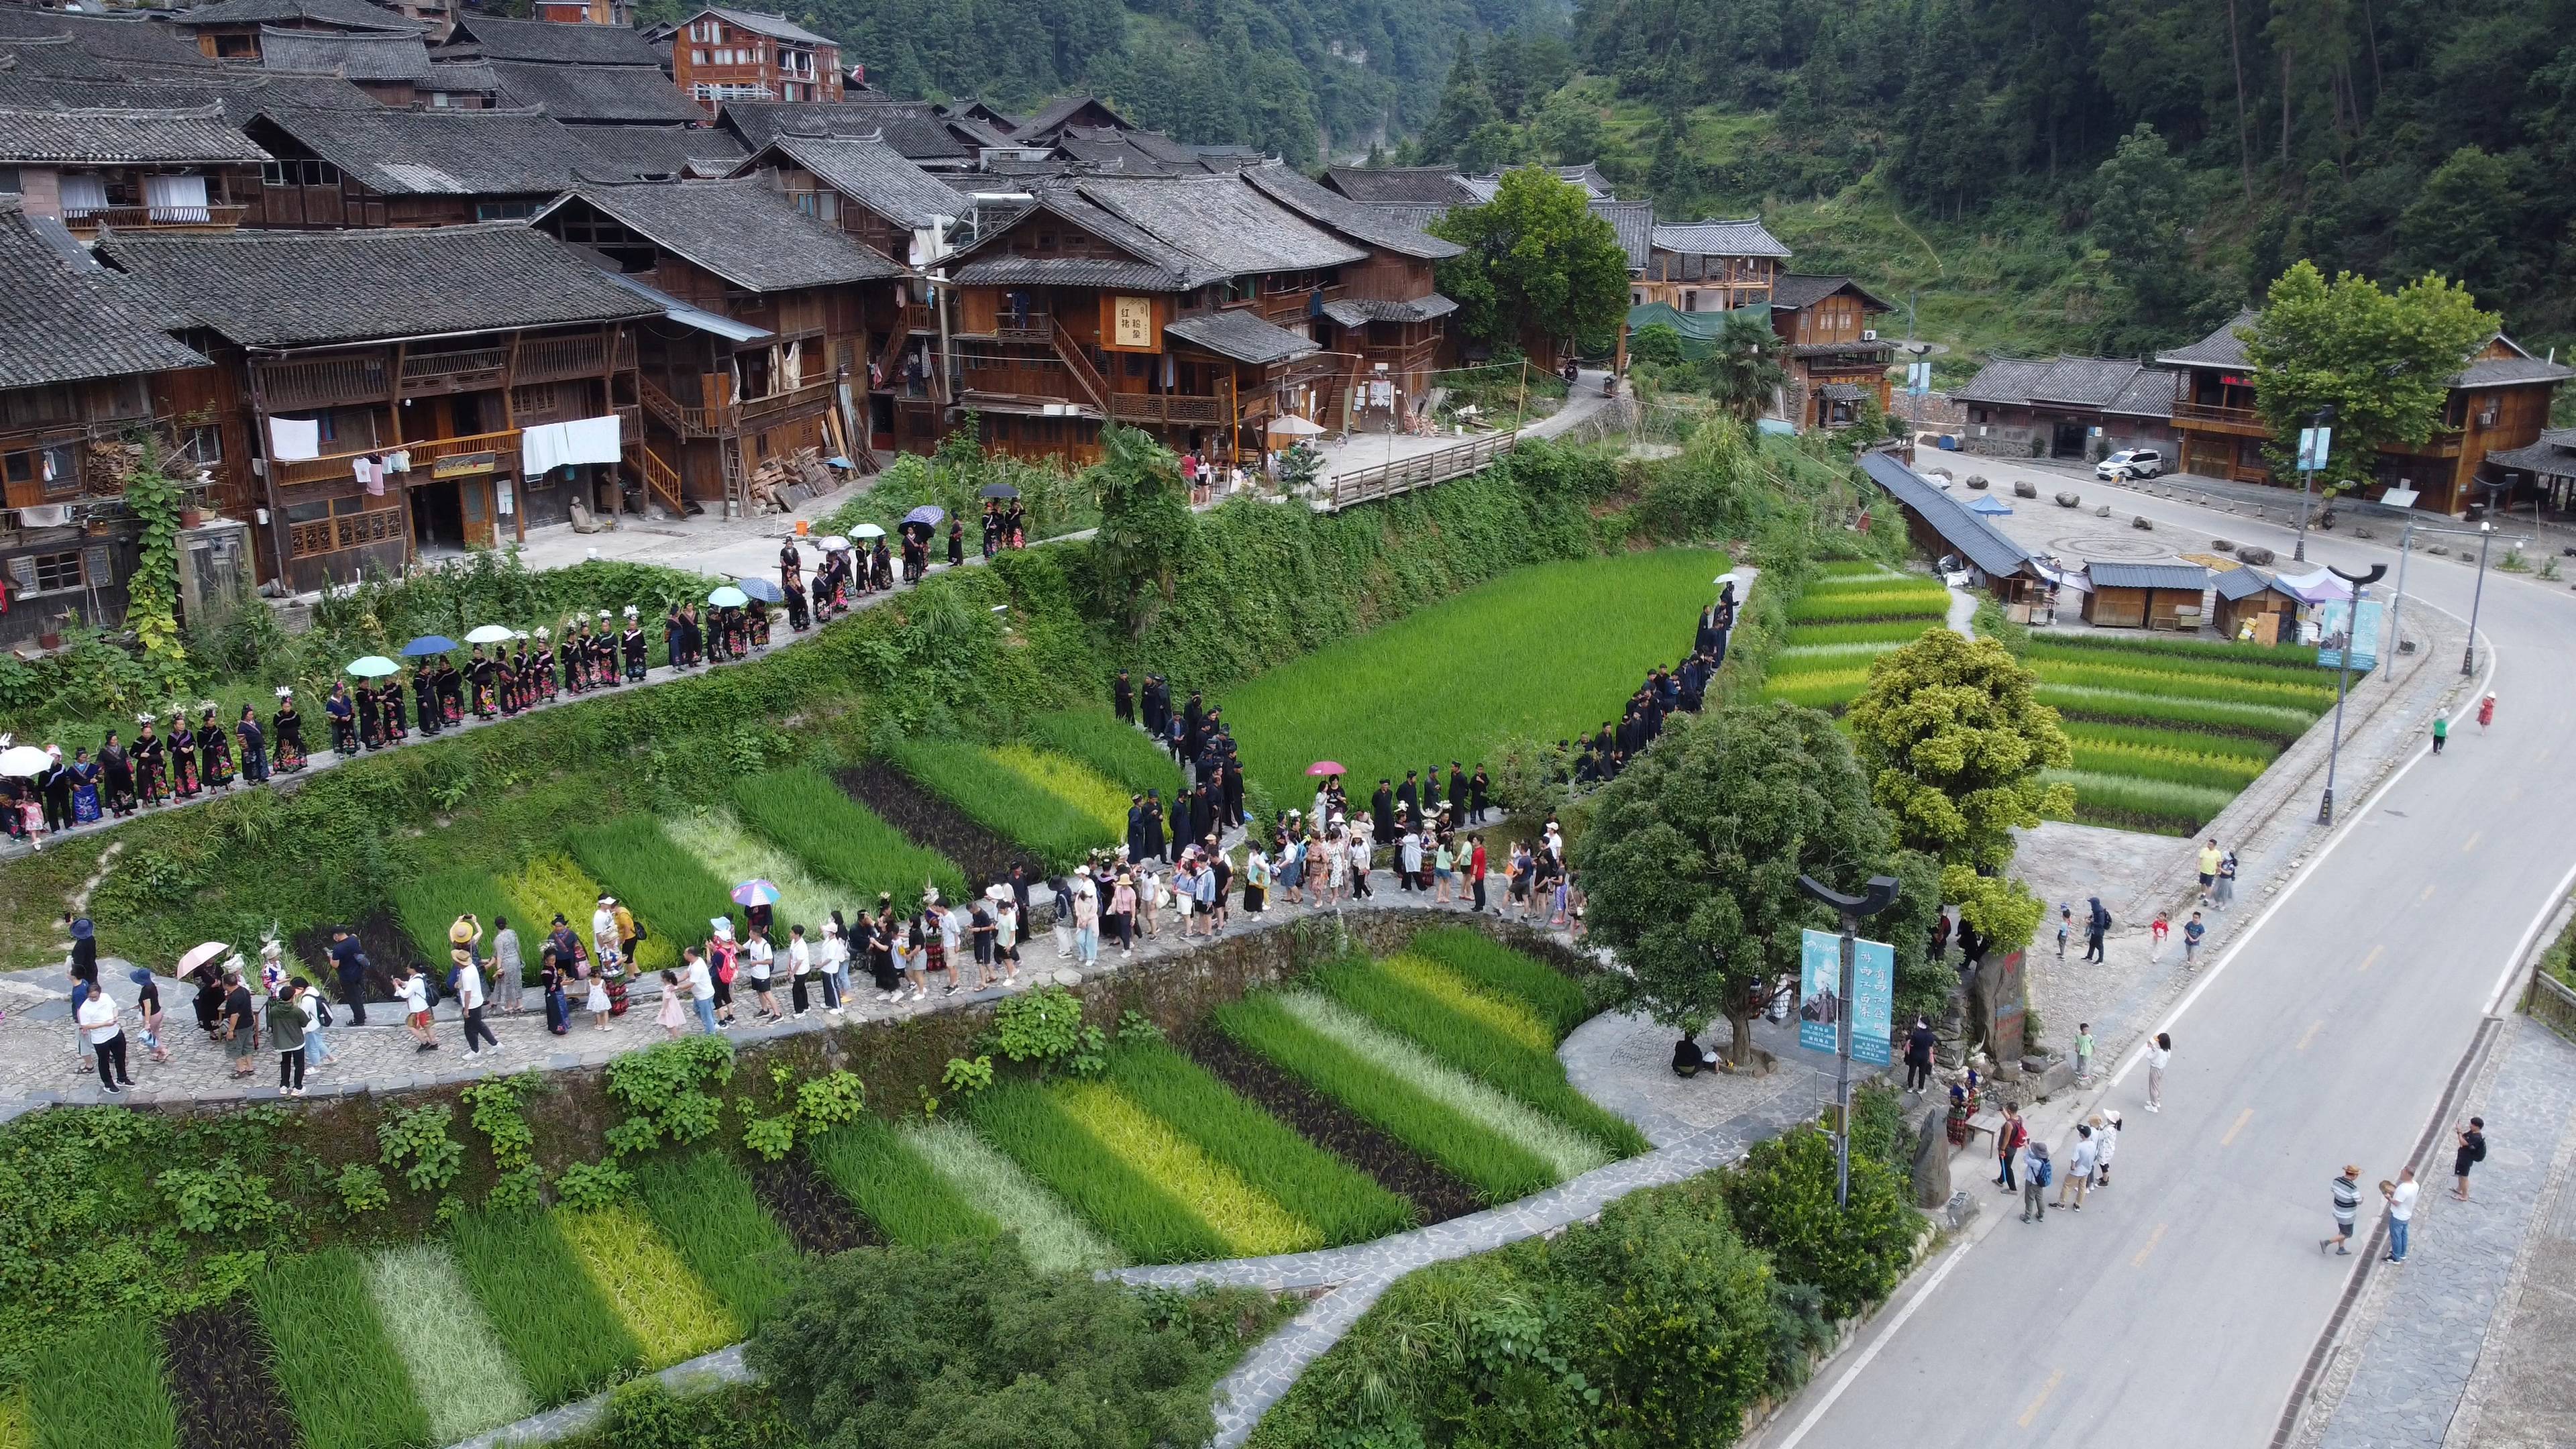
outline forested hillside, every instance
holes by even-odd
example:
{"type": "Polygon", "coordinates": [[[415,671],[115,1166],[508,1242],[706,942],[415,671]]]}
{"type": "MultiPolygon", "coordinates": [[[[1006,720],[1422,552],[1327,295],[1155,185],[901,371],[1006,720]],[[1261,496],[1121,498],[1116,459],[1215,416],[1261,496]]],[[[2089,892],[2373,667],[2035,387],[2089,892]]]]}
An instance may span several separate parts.
{"type": "Polygon", "coordinates": [[[1067,91],[1089,90],[1111,99],[1129,118],[1195,142],[1252,144],[1305,164],[1318,160],[1323,137],[1338,150],[1364,149],[1376,134],[1407,134],[1423,123],[1460,36],[1517,28],[1563,27],[1559,0],[1045,0],[815,0],[807,19],[844,41],[846,56],[866,65],[871,83],[900,95],[980,96],[1001,106],[1026,106],[1067,91]]]}

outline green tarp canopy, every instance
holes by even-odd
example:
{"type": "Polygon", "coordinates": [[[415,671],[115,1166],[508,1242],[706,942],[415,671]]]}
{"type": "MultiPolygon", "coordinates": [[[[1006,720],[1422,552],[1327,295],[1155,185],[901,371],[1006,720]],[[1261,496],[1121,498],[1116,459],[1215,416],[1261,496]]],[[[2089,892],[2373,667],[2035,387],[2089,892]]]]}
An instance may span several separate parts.
{"type": "Polygon", "coordinates": [[[1683,355],[1691,361],[1704,360],[1710,356],[1730,317],[1746,313],[1767,327],[1769,323],[1768,304],[1758,304],[1729,311],[1685,313],[1665,303],[1655,302],[1632,307],[1626,317],[1630,338],[1647,326],[1660,325],[1668,327],[1680,336],[1683,355]]]}

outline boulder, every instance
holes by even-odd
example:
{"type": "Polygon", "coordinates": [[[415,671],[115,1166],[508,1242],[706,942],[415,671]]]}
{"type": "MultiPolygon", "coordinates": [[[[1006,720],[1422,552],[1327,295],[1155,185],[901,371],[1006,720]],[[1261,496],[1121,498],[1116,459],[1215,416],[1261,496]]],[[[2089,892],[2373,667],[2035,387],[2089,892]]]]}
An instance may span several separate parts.
{"type": "Polygon", "coordinates": [[[2277,556],[2272,549],[2260,546],[2248,545],[2238,549],[2236,556],[2245,563],[2258,566],[2271,564],[2277,556]]]}
{"type": "Polygon", "coordinates": [[[1950,1167],[1951,1148],[1947,1138],[1947,1104],[1937,1104],[1927,1108],[1922,1119],[1913,1156],[1912,1181],[1917,1206],[1927,1209],[1940,1208],[1950,1200],[1953,1192],[1950,1167]]]}
{"type": "Polygon", "coordinates": [[[2021,498],[2036,499],[2039,495],[2036,483],[2025,480],[2015,480],[2013,487],[2014,495],[2021,498]]]}
{"type": "Polygon", "coordinates": [[[1969,1193],[1963,1190],[1954,1193],[1943,1206],[1945,1220],[1950,1230],[1955,1232],[1964,1228],[1981,1210],[1980,1202],[1969,1193]]]}
{"type": "Polygon", "coordinates": [[[1984,490],[1990,488],[1989,480],[1982,475],[1971,474],[1965,481],[1967,487],[1972,490],[1984,490]]]}
{"type": "Polygon", "coordinates": [[[2354,536],[2361,539],[2374,539],[2378,536],[2375,530],[2365,526],[2356,526],[2352,531],[2354,536]]]}
{"type": "Polygon", "coordinates": [[[2108,519],[2112,514],[2112,509],[2107,505],[2102,505],[2095,508],[2095,517],[2108,519]]]}
{"type": "Polygon", "coordinates": [[[1082,985],[1082,977],[1078,970],[1068,968],[1056,970],[1051,977],[1056,985],[1070,988],[1082,985]]]}
{"type": "Polygon", "coordinates": [[[2081,502],[2080,494],[2070,491],[2059,491],[2054,496],[2054,500],[2058,506],[2071,509],[2079,507],[2081,502]]]}
{"type": "Polygon", "coordinates": [[[2223,555],[2233,553],[2234,547],[2230,541],[2223,539],[2214,539],[2210,546],[2213,551],[2223,555]]]}
{"type": "Polygon", "coordinates": [[[2145,516],[2139,515],[2133,517],[2131,526],[2136,530],[2145,531],[2152,531],[2154,527],[2153,522],[2145,516]]]}
{"type": "Polygon", "coordinates": [[[2450,550],[2445,546],[2437,544],[2428,545],[2427,552],[2432,555],[2439,556],[2447,556],[2450,550]]]}

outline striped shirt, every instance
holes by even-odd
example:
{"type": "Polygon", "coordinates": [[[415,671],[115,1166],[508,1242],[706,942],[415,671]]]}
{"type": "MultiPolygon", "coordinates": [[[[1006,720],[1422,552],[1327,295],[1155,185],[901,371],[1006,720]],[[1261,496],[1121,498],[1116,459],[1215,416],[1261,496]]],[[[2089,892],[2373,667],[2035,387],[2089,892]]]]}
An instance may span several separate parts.
{"type": "Polygon", "coordinates": [[[2332,1189],[2334,1215],[2337,1221],[2348,1224],[2355,1219],[2359,1200],[2358,1185],[2354,1178],[2340,1176],[2333,1180],[2332,1189]]]}

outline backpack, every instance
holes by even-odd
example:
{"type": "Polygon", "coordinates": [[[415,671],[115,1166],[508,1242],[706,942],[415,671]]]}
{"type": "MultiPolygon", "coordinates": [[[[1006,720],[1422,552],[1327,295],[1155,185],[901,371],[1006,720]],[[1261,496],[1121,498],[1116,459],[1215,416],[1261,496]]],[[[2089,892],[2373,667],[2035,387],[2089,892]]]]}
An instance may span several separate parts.
{"type": "Polygon", "coordinates": [[[2053,1178],[2053,1161],[2045,1157],[2035,1158],[2032,1180],[2037,1186],[2044,1188],[2051,1185],[2053,1178]]]}
{"type": "Polygon", "coordinates": [[[2482,1134],[2478,1138],[2470,1158],[2471,1162],[2483,1162],[2488,1154],[2485,1140],[2482,1134]]]}

